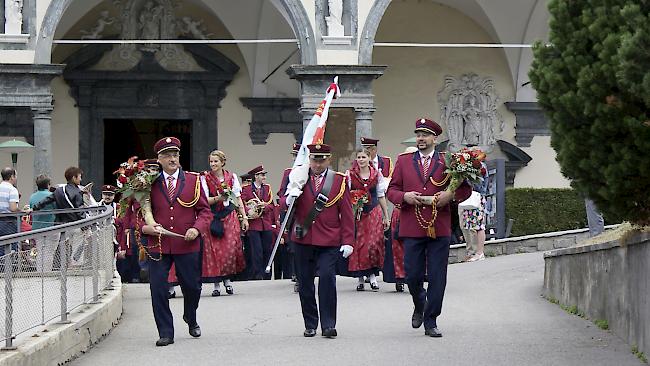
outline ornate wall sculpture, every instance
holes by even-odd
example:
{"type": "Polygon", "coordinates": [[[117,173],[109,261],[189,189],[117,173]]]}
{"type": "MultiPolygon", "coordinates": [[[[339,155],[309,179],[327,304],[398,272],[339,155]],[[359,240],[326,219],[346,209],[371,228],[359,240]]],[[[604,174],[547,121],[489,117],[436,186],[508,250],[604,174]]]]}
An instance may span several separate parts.
{"type": "Polygon", "coordinates": [[[493,149],[499,136],[503,132],[504,126],[503,118],[497,110],[499,105],[499,98],[494,88],[494,82],[490,77],[483,78],[474,73],[468,73],[458,77],[446,75],[443,89],[438,92],[438,101],[441,107],[441,113],[440,120],[446,125],[449,139],[448,150],[457,151],[464,147],[471,146],[478,146],[483,150],[489,152],[493,149]]]}
{"type": "MultiPolygon", "coordinates": [[[[102,11],[94,27],[88,30],[82,30],[82,39],[101,39],[110,35],[109,31],[113,28],[119,31],[118,38],[126,40],[132,39],[155,40],[177,39],[181,37],[197,39],[206,39],[211,35],[205,26],[203,20],[195,20],[188,16],[179,18],[176,14],[182,3],[177,0],[113,0],[115,12],[120,15],[116,18],[111,17],[109,11],[102,11]]],[[[144,53],[152,54],[158,64],[168,71],[204,71],[180,45],[148,43],[150,44],[125,44],[117,45],[96,65],[97,69],[122,71],[129,70],[136,66],[142,58],[144,53]]]]}

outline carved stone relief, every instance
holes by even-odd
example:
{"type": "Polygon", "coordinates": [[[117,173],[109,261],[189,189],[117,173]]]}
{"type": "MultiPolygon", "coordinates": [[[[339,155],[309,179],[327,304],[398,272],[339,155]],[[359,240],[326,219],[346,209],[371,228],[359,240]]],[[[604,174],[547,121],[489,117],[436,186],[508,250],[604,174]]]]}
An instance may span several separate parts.
{"type": "Polygon", "coordinates": [[[482,78],[472,72],[458,77],[446,75],[443,89],[438,94],[438,101],[441,107],[441,113],[440,120],[446,125],[449,139],[448,150],[457,151],[464,147],[471,146],[477,146],[487,152],[492,151],[498,137],[503,132],[504,126],[503,118],[497,110],[499,105],[499,98],[494,89],[494,82],[490,77],[482,78]]]}
{"type": "MultiPolygon", "coordinates": [[[[113,0],[113,5],[118,18],[111,17],[109,11],[103,11],[93,28],[88,30],[82,30],[82,39],[101,39],[108,35],[107,31],[112,27],[119,30],[119,39],[128,40],[138,39],[147,40],[161,40],[176,39],[183,37],[198,39],[205,39],[212,35],[208,32],[203,20],[196,20],[188,16],[178,17],[176,12],[181,6],[181,2],[177,0],[113,0]]],[[[148,43],[144,44],[122,44],[114,46],[112,51],[108,52],[93,68],[97,70],[106,70],[125,71],[134,68],[140,61],[146,53],[152,55],[156,62],[166,70],[171,71],[204,71],[186,51],[180,45],[168,44],[148,43]]]]}
{"type": "Polygon", "coordinates": [[[332,36],[339,37],[344,36],[344,26],[342,21],[343,13],[343,0],[328,0],[328,11],[329,15],[325,17],[326,22],[327,26],[327,35],[332,36]]]}

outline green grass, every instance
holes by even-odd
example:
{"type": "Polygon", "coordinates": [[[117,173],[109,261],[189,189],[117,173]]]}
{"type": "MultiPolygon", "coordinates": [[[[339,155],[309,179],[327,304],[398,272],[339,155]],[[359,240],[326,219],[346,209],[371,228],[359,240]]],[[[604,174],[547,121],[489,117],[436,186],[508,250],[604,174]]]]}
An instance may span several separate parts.
{"type": "Polygon", "coordinates": [[[632,347],[632,352],[638,359],[644,363],[648,364],[648,361],[646,357],[643,352],[639,352],[637,345],[632,347]]]}
{"type": "Polygon", "coordinates": [[[607,320],[600,320],[596,319],[598,320],[594,320],[594,322],[600,329],[607,330],[609,329],[608,322],[607,320]]]}

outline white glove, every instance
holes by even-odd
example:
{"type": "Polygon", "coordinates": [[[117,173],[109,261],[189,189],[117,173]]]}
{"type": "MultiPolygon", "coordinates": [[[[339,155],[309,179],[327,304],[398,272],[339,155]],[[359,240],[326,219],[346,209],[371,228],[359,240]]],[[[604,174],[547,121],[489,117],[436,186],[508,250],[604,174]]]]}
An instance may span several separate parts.
{"type": "Polygon", "coordinates": [[[353,252],[353,247],[349,245],[342,245],[339,250],[344,258],[348,258],[353,252]]]}
{"type": "Polygon", "coordinates": [[[290,187],[286,193],[287,196],[286,201],[287,206],[290,206],[295,200],[298,197],[302,194],[302,192],[299,188],[295,187],[291,188],[290,187]]]}

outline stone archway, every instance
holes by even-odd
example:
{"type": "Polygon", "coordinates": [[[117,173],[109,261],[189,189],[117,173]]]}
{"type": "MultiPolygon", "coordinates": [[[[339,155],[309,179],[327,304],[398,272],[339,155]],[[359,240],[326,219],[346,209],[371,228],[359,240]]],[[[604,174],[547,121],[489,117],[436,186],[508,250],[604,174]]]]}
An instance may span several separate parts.
{"type": "MultiPolygon", "coordinates": [[[[275,0],[271,2],[276,6],[281,6],[283,12],[287,14],[290,20],[290,24],[297,38],[301,52],[301,62],[304,64],[316,64],[316,46],[314,42],[314,32],[306,11],[301,2],[297,0],[275,0]]],[[[35,64],[51,64],[51,58],[53,39],[56,29],[66,10],[76,0],[59,0],[57,1],[52,1],[48,7],[42,23],[35,49],[35,64]]]]}

